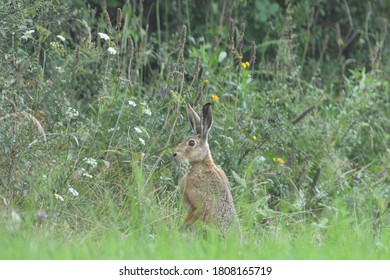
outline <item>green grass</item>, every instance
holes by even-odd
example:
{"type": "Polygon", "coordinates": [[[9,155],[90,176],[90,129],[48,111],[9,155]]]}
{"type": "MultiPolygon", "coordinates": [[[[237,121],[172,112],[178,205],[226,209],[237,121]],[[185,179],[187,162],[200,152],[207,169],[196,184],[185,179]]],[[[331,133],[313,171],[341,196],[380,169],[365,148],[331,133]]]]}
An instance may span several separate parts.
{"type": "MultiPolygon", "coordinates": [[[[61,241],[49,233],[41,233],[46,236],[39,236],[37,232],[27,232],[2,235],[0,259],[143,259],[206,259],[210,260],[219,259],[299,259],[303,260],[312,259],[389,259],[390,255],[388,246],[375,244],[370,236],[358,236],[349,231],[334,230],[328,235],[334,235],[331,240],[326,240],[320,245],[313,244],[311,236],[307,236],[307,232],[302,232],[301,236],[291,239],[287,236],[276,239],[271,236],[260,240],[254,236],[249,236],[241,244],[236,238],[218,239],[216,235],[205,238],[176,233],[168,234],[161,232],[152,238],[146,234],[132,237],[125,237],[115,232],[108,231],[96,237],[73,236],[66,242],[61,241]]],[[[382,240],[388,244],[390,238],[386,236],[382,240]]],[[[279,233],[288,235],[288,231],[279,233]]]]}
{"type": "Polygon", "coordinates": [[[210,260],[225,259],[298,259],[304,260],[311,259],[390,259],[389,245],[390,238],[388,231],[376,236],[368,223],[362,224],[358,221],[340,213],[339,217],[334,217],[324,225],[320,227],[303,224],[289,224],[284,220],[272,226],[265,226],[257,231],[241,228],[241,235],[233,229],[229,235],[222,238],[218,233],[212,230],[198,227],[193,231],[181,231],[176,227],[163,221],[145,225],[138,224],[136,229],[128,229],[127,234],[117,229],[115,223],[109,224],[98,222],[90,229],[84,228],[80,231],[76,229],[72,230],[50,225],[50,218],[42,224],[35,221],[25,222],[21,224],[19,229],[13,232],[9,230],[2,230],[0,241],[0,259],[146,259],[206,259],[210,260]]]}

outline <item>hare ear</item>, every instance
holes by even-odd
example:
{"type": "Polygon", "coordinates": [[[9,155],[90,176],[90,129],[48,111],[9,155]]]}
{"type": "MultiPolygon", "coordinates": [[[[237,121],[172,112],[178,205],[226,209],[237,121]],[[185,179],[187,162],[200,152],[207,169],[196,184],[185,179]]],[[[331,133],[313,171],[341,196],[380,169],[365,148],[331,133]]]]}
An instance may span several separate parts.
{"type": "Polygon", "coordinates": [[[210,103],[205,104],[203,107],[202,113],[203,112],[202,125],[201,138],[206,141],[209,133],[209,131],[212,125],[212,104],[210,103]]]}
{"type": "Polygon", "coordinates": [[[194,133],[197,134],[201,134],[201,121],[199,115],[194,111],[192,107],[188,104],[187,111],[189,120],[192,127],[194,133]]]}

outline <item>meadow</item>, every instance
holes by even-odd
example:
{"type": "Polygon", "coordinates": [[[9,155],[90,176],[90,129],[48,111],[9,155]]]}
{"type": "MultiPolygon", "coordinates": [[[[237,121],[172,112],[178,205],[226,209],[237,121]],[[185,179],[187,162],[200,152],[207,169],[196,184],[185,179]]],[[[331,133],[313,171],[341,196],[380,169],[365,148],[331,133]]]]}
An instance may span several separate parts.
{"type": "Polygon", "coordinates": [[[23,0],[0,2],[0,231],[0,259],[390,259],[390,179],[389,175],[390,161],[390,37],[388,33],[390,8],[388,1],[273,1],[269,0],[179,1],[89,1],[23,0]],[[172,159],[172,149],[192,132],[185,109],[189,103],[198,111],[208,102],[213,103],[214,124],[208,139],[214,160],[226,173],[231,185],[239,226],[223,237],[214,229],[200,223],[191,230],[180,229],[186,213],[182,203],[178,182],[187,169],[172,159]]]}

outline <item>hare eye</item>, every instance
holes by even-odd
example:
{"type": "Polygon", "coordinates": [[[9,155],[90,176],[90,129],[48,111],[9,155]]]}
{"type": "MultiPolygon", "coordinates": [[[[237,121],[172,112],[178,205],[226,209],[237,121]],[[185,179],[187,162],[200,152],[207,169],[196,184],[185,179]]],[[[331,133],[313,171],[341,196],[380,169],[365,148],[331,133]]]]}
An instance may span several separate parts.
{"type": "Polygon", "coordinates": [[[188,145],[192,147],[195,146],[196,142],[194,140],[190,140],[188,143],[188,145]]]}

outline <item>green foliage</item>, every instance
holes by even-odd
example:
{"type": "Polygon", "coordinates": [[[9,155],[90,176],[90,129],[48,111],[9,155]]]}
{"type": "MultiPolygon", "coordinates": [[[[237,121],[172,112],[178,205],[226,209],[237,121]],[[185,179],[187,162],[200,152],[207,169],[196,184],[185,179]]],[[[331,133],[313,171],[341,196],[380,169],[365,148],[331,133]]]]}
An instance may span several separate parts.
{"type": "MultiPolygon", "coordinates": [[[[389,205],[390,136],[389,51],[388,20],[385,13],[390,7],[385,0],[365,5],[355,0],[336,5],[334,1],[304,1],[280,3],[273,1],[140,1],[107,1],[107,6],[91,0],[86,7],[81,1],[14,1],[0,4],[1,69],[0,84],[0,228],[17,248],[26,233],[41,247],[49,236],[53,236],[43,257],[50,258],[53,249],[62,252],[55,258],[97,258],[84,252],[95,246],[100,250],[111,244],[114,250],[102,255],[111,258],[127,257],[130,252],[134,258],[151,258],[157,250],[162,258],[305,258],[305,249],[316,258],[388,258],[388,251],[381,246],[388,243],[389,205]],[[209,141],[214,160],[221,165],[229,177],[241,227],[241,235],[218,241],[217,234],[199,225],[194,232],[179,232],[184,213],[177,184],[183,170],[171,160],[171,151],[190,131],[184,105],[189,102],[198,110],[205,102],[213,102],[214,122],[209,141]],[[123,243],[114,243],[119,239],[134,244],[143,244],[143,251],[122,251],[123,243]],[[83,250],[73,255],[60,244],[83,244],[83,250]],[[339,245],[350,248],[340,255],[331,252],[339,245]],[[362,253],[350,253],[355,243],[362,243],[362,253]],[[198,255],[188,255],[187,240],[198,255]],[[205,8],[199,13],[192,12],[201,4],[205,8]],[[260,244],[265,252],[257,250],[253,244],[260,244]],[[275,251],[292,252],[278,255],[275,251]],[[176,252],[169,249],[176,243],[176,252]]],[[[3,250],[3,258],[38,258],[34,251],[19,256],[3,250]]]]}

